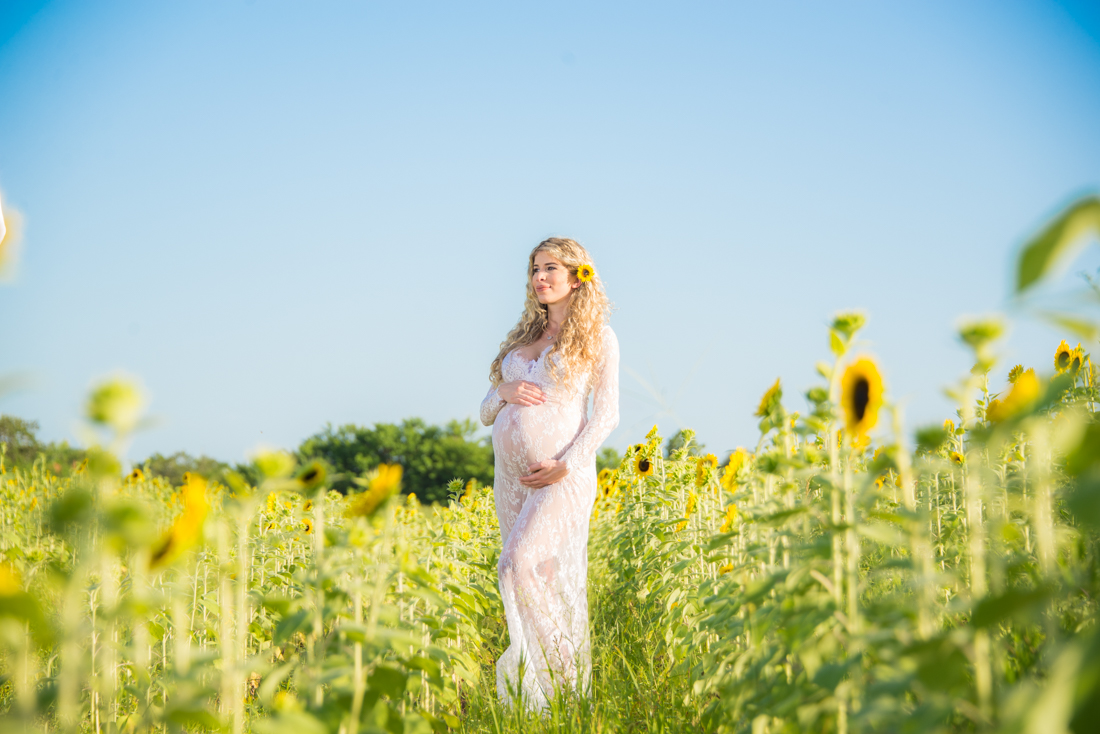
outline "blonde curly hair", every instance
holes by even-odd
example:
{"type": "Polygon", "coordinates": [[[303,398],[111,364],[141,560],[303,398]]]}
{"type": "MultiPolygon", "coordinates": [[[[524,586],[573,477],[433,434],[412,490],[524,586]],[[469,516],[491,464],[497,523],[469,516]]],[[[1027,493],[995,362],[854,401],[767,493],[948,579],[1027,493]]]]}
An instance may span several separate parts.
{"type": "Polygon", "coordinates": [[[539,302],[531,281],[536,253],[543,252],[561,262],[570,272],[570,282],[576,281],[578,268],[587,264],[592,270],[592,277],[571,292],[565,318],[546,359],[549,374],[556,384],[569,386],[576,375],[593,371],[602,356],[602,330],[609,320],[611,307],[598,272],[585,248],[572,239],[550,238],[541,242],[531,251],[528,262],[526,295],[523,312],[518,322],[501,344],[499,353],[491,364],[490,378],[494,387],[503,383],[502,364],[506,355],[514,349],[530,345],[540,338],[548,325],[548,307],[539,302]],[[557,360],[548,359],[553,354],[559,355],[557,360]]]}

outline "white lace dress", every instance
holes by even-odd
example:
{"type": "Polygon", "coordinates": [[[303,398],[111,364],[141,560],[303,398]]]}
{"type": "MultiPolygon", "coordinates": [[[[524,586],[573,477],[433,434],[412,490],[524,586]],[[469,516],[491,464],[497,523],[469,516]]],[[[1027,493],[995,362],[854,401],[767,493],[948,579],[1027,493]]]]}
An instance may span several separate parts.
{"type": "Polygon", "coordinates": [[[481,421],[491,426],[495,460],[494,496],[504,546],[498,564],[499,586],[506,615],[510,644],[497,663],[497,694],[506,702],[520,692],[526,708],[545,709],[556,687],[576,688],[588,695],[591,670],[591,653],[588,624],[587,581],[589,521],[597,491],[595,454],[619,422],[619,347],[614,333],[608,325],[603,330],[602,360],[595,372],[577,376],[572,386],[557,387],[546,371],[547,348],[535,361],[527,361],[512,351],[502,363],[503,381],[526,380],[537,384],[547,396],[547,402],[536,406],[507,405],[492,388],[481,405],[481,421]],[[570,472],[559,483],[531,490],[517,481],[529,473],[528,465],[550,458],[564,460],[570,472]],[[589,394],[593,397],[592,417],[586,417],[589,394]]]}

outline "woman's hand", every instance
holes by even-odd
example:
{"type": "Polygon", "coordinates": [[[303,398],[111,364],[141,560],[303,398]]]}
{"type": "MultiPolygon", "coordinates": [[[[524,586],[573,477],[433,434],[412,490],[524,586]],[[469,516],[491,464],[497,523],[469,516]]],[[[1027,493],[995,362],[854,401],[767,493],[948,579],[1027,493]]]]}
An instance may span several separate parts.
{"type": "Polygon", "coordinates": [[[501,384],[497,389],[498,396],[508,403],[526,406],[533,406],[540,405],[546,402],[546,397],[542,390],[534,383],[522,380],[517,380],[501,384]]]}
{"type": "Polygon", "coordinates": [[[529,465],[529,475],[519,478],[519,482],[528,488],[535,489],[559,482],[568,474],[569,470],[564,461],[550,459],[529,465]]]}

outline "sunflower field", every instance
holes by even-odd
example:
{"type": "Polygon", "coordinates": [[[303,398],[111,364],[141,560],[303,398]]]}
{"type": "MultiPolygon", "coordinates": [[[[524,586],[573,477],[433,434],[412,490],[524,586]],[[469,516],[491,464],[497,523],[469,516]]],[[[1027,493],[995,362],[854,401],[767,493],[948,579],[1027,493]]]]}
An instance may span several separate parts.
{"type": "MultiPolygon", "coordinates": [[[[272,450],[255,458],[258,483],[230,473],[225,487],[188,474],[180,486],[120,469],[121,448],[142,419],[135,388],[118,379],[101,384],[89,397],[85,416],[100,438],[80,471],[60,479],[39,462],[28,472],[0,463],[0,724],[4,730],[54,732],[447,732],[831,732],[914,731],[1087,732],[1100,727],[1100,632],[1096,624],[1100,579],[1100,377],[1085,346],[1061,343],[1047,365],[1000,367],[994,353],[1004,325],[997,318],[967,322],[958,335],[974,354],[974,368],[950,387],[958,411],[939,424],[907,433],[875,359],[857,348],[864,317],[856,312],[837,315],[827,333],[831,354],[797,414],[778,380],[759,401],[759,441],[720,460],[685,443],[667,453],[657,427],[627,450],[618,468],[601,471],[589,550],[594,669],[591,697],[561,691],[548,712],[533,715],[495,700],[495,663],[508,640],[495,577],[500,544],[491,487],[455,479],[446,504],[424,505],[400,492],[401,466],[387,466],[351,479],[356,491],[340,494],[324,464],[297,465],[291,454],[272,450]]],[[[1024,293],[1100,227],[1100,199],[1088,198],[1069,208],[1022,249],[1016,288],[1024,293]]],[[[1090,345],[1099,332],[1087,318],[1073,311],[1050,316],[1090,345]]]]}

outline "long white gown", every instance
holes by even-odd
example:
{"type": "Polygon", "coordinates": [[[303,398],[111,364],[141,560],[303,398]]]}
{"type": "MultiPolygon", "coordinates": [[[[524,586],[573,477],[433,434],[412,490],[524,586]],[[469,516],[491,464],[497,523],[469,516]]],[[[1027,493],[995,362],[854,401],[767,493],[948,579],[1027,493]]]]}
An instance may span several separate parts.
{"type": "Polygon", "coordinates": [[[602,358],[596,370],[576,377],[571,385],[556,386],[546,369],[547,349],[534,361],[527,361],[512,351],[502,362],[503,381],[526,380],[537,384],[547,396],[547,402],[533,407],[504,403],[491,388],[481,405],[481,422],[491,426],[495,461],[494,497],[504,547],[498,563],[499,586],[507,619],[510,645],[497,662],[497,690],[503,702],[520,693],[525,708],[544,709],[556,688],[575,688],[587,695],[590,689],[591,655],[588,622],[587,583],[589,521],[597,491],[595,452],[619,423],[619,349],[616,336],[608,325],[602,330],[602,358]],[[564,460],[570,472],[559,482],[533,491],[517,481],[529,474],[528,465],[550,458],[564,460]],[[586,418],[589,394],[593,397],[592,417],[586,418]]]}

